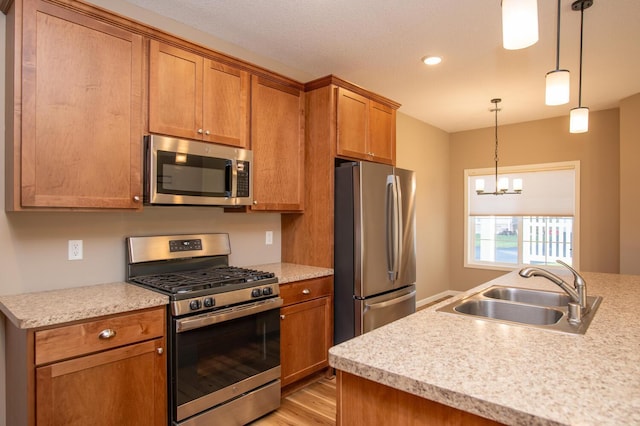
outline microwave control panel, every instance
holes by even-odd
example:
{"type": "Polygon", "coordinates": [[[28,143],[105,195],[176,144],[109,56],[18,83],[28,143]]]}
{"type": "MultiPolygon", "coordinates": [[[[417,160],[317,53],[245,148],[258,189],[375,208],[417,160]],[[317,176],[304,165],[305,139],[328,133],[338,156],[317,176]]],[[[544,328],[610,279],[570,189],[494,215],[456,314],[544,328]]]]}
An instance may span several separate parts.
{"type": "Polygon", "coordinates": [[[250,163],[246,161],[237,161],[237,197],[249,197],[250,175],[249,165],[250,163]]]}

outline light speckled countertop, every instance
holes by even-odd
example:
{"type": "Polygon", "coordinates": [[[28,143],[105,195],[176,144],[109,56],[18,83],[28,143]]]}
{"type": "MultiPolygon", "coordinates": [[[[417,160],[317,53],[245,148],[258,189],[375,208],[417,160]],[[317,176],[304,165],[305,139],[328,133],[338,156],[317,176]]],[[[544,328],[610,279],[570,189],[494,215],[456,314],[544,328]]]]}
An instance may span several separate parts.
{"type": "MultiPolygon", "coordinates": [[[[59,290],[55,290],[4,296],[0,296],[0,309],[17,328],[26,329],[55,325],[73,321],[120,313],[157,306],[166,305],[169,301],[168,296],[134,285],[122,282],[118,282],[59,290]]],[[[280,283],[284,283],[332,275],[332,269],[286,263],[275,263],[250,266],[252,268],[275,273],[280,283]]]]}
{"type": "Polygon", "coordinates": [[[559,291],[558,287],[543,278],[524,279],[513,272],[405,318],[341,344],[330,349],[330,364],[336,368],[437,402],[508,424],[575,425],[640,425],[640,283],[640,276],[593,273],[584,273],[590,295],[602,296],[603,300],[585,335],[572,335],[520,326],[512,326],[436,311],[440,307],[490,285],[503,285],[559,291]]]}
{"type": "Polygon", "coordinates": [[[73,288],[20,294],[16,295],[0,296],[0,309],[15,326],[22,329],[34,328],[59,324],[79,320],[120,313],[157,306],[166,305],[169,301],[168,296],[130,284],[121,282],[73,288]]]}
{"type": "Polygon", "coordinates": [[[274,263],[270,264],[266,264],[249,266],[246,268],[250,268],[274,273],[278,279],[279,284],[283,284],[296,281],[300,281],[308,279],[324,277],[333,275],[333,269],[320,267],[310,266],[288,263],[274,263]]]}

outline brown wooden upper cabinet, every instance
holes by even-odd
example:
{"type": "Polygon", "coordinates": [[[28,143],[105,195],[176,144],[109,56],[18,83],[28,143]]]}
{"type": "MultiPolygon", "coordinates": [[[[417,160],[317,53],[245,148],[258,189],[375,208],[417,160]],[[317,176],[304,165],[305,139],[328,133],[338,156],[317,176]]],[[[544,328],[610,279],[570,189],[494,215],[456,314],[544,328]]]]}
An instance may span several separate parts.
{"type": "Polygon", "coordinates": [[[301,89],[283,85],[262,77],[252,76],[251,136],[254,159],[253,188],[254,205],[251,210],[302,211],[304,207],[304,97],[301,89]]]}
{"type": "Polygon", "coordinates": [[[150,40],[149,96],[149,132],[236,146],[249,149],[250,101],[250,77],[248,72],[155,40],[150,40]]]}
{"type": "Polygon", "coordinates": [[[7,59],[8,80],[14,84],[7,84],[7,105],[14,108],[7,111],[7,176],[7,210],[20,210],[33,207],[68,208],[108,208],[137,209],[142,207],[141,159],[143,128],[142,110],[143,48],[142,37],[118,27],[42,0],[13,1],[7,17],[8,40],[7,59]]]}
{"type": "Polygon", "coordinates": [[[395,132],[396,110],[343,87],[337,87],[337,155],[340,156],[389,164],[395,164],[395,132]]]}

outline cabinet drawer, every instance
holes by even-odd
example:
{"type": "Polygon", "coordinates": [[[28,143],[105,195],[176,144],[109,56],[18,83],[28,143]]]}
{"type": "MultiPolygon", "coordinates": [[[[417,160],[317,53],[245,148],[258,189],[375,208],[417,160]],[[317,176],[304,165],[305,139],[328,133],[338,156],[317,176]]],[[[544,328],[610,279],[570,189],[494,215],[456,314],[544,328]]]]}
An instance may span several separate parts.
{"type": "Polygon", "coordinates": [[[165,330],[165,307],[156,309],[89,321],[77,324],[39,331],[35,332],[35,364],[39,365],[133,343],[164,336],[165,330]]]}
{"type": "Polygon", "coordinates": [[[333,277],[322,277],[324,278],[313,279],[280,285],[280,297],[284,300],[284,306],[291,304],[313,299],[324,296],[328,296],[332,293],[333,277]]]}

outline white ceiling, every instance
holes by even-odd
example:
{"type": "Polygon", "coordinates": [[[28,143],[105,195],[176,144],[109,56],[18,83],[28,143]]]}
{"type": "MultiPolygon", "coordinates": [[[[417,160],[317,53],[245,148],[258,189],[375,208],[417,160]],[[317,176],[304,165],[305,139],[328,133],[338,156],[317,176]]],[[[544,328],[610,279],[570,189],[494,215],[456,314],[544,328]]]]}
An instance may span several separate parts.
{"type": "MultiPolygon", "coordinates": [[[[500,125],[566,115],[578,102],[579,47],[580,13],[571,10],[572,0],[562,0],[562,21],[560,67],[571,70],[572,99],[568,105],[551,107],[544,105],[544,75],[555,68],[556,24],[557,1],[538,0],[540,40],[533,46],[523,50],[509,51],[502,49],[500,0],[183,0],[127,0],[133,4],[178,21],[315,77],[333,74],[401,103],[400,111],[449,132],[493,126],[491,98],[502,97],[500,125]],[[445,59],[436,67],[426,67],[419,59],[428,54],[439,54],[445,59]]],[[[583,13],[585,23],[582,104],[594,111],[616,107],[620,99],[640,92],[640,0],[594,0],[594,5],[583,13]]]]}

